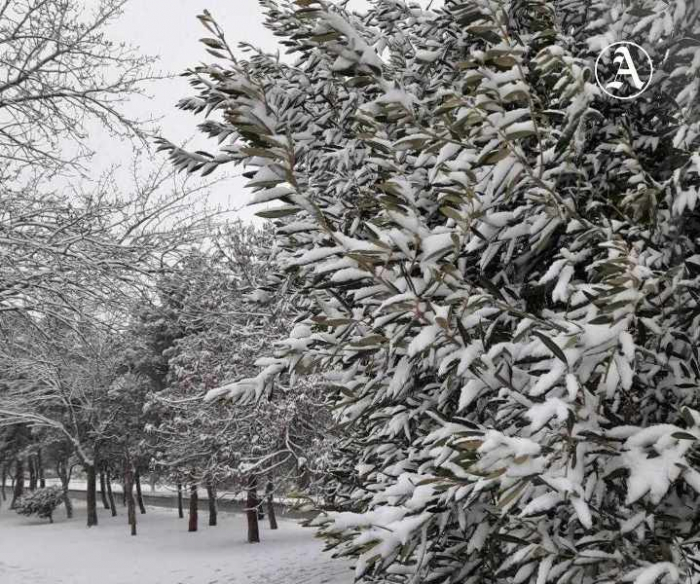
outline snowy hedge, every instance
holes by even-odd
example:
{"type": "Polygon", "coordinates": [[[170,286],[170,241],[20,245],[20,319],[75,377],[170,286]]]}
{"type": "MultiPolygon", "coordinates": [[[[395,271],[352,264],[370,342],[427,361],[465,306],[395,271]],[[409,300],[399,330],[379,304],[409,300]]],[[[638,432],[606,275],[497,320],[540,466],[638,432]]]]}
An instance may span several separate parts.
{"type": "Polygon", "coordinates": [[[698,96],[700,61],[700,1],[450,0],[429,10],[397,0],[375,0],[367,14],[354,14],[327,0],[263,0],[267,24],[295,60],[249,50],[248,60],[236,60],[209,13],[199,17],[212,36],[203,40],[218,62],[188,72],[198,95],[182,101],[180,107],[209,116],[201,129],[220,142],[217,153],[188,153],[164,141],[178,167],[207,173],[228,162],[246,165],[255,202],[282,201],[260,215],[278,220],[279,264],[295,275],[308,300],[289,339],[266,361],[259,376],[228,388],[229,398],[260,398],[280,371],[325,371],[339,421],[350,437],[335,470],[341,512],[322,515],[317,523],[338,554],[357,558],[357,574],[367,581],[418,583],[595,583],[697,582],[700,407],[698,401],[699,247],[700,139],[698,96]],[[634,40],[648,51],[657,69],[650,88],[638,99],[622,103],[608,96],[596,85],[592,69],[601,48],[617,40],[634,40]]]}

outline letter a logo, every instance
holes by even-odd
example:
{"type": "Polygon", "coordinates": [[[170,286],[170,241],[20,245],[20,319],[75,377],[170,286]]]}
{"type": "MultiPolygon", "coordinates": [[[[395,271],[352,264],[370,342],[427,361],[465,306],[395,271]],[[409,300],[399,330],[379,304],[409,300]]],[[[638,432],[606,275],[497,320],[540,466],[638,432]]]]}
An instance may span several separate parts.
{"type": "Polygon", "coordinates": [[[635,43],[623,41],[608,45],[599,55],[595,65],[596,80],[600,88],[608,95],[617,99],[627,100],[636,98],[648,88],[653,76],[653,63],[648,53],[640,46],[635,43]]]}
{"type": "Polygon", "coordinates": [[[615,51],[615,57],[613,60],[614,63],[619,64],[618,70],[614,80],[606,84],[606,88],[618,90],[622,88],[623,84],[622,82],[617,80],[621,75],[627,75],[631,76],[631,82],[636,89],[638,90],[642,88],[643,84],[640,79],[638,73],[627,46],[621,45],[615,51]]]}

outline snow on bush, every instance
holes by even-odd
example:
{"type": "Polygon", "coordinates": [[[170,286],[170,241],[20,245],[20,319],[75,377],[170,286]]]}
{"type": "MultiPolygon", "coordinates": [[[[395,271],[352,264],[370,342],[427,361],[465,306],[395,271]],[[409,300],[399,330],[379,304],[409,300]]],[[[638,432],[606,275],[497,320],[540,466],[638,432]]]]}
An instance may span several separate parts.
{"type": "Polygon", "coordinates": [[[337,513],[321,514],[316,523],[339,555],[356,558],[356,575],[368,583],[538,583],[697,582],[700,407],[698,400],[700,308],[700,214],[694,210],[699,181],[700,1],[448,0],[432,10],[398,0],[376,0],[364,15],[325,0],[264,0],[266,23],[295,61],[245,47],[248,60],[232,58],[222,32],[207,12],[199,17],[212,36],[204,40],[218,64],[193,68],[188,74],[198,94],[180,107],[209,116],[200,128],[220,142],[218,153],[189,153],[163,140],[178,168],[207,172],[231,161],[245,166],[257,201],[279,200],[281,204],[260,214],[277,221],[278,263],[296,277],[306,299],[291,339],[280,343],[258,376],[227,387],[232,399],[259,398],[280,371],[323,372],[347,441],[329,481],[335,484],[337,513]],[[596,86],[593,68],[600,49],[617,40],[636,41],[648,51],[657,70],[650,88],[635,101],[617,102],[596,86]]]}
{"type": "Polygon", "coordinates": [[[63,502],[63,489],[59,486],[49,486],[51,487],[41,488],[27,493],[23,495],[16,501],[14,509],[19,514],[27,516],[36,515],[41,518],[48,518],[51,523],[53,523],[53,513],[58,506],[63,502]]]}

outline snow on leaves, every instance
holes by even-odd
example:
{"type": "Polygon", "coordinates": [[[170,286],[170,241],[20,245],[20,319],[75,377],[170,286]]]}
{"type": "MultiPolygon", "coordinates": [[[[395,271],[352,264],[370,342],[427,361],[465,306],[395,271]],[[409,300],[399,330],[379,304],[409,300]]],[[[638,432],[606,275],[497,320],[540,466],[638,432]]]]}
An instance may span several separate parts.
{"type": "MultiPolygon", "coordinates": [[[[700,126],[693,100],[698,85],[696,56],[687,47],[700,31],[699,3],[451,0],[427,10],[400,2],[377,2],[364,17],[322,0],[288,2],[266,1],[266,21],[296,62],[253,52],[247,61],[200,67],[189,73],[198,95],[228,125],[219,150],[251,171],[252,190],[278,196],[285,214],[278,219],[279,263],[304,283],[306,293],[296,333],[266,365],[250,395],[283,369],[324,374],[348,440],[337,464],[335,512],[316,520],[338,554],[357,558],[356,574],[368,581],[458,583],[673,582],[694,571],[698,559],[691,516],[698,508],[697,432],[698,330],[698,222],[693,201],[698,187],[694,154],[700,145],[700,126]],[[609,100],[591,81],[595,51],[624,32],[648,47],[662,72],[645,96],[623,108],[609,100]],[[421,485],[430,485],[430,496],[414,496],[421,485]]],[[[165,143],[179,167],[189,168],[187,154],[165,143]]]]}

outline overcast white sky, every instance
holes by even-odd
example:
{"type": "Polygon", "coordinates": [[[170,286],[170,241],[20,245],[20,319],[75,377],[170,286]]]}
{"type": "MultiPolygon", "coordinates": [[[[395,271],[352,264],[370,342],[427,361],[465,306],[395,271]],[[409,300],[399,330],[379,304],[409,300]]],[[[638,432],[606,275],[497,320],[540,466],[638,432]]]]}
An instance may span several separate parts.
{"type": "MultiPolygon", "coordinates": [[[[275,38],[262,26],[262,16],[257,0],[131,0],[125,13],[109,30],[112,40],[125,42],[140,47],[142,53],[159,57],[158,68],[164,72],[178,74],[202,61],[210,62],[214,59],[204,51],[198,39],[210,35],[195,17],[206,8],[217,18],[232,45],[244,40],[270,50],[276,50],[275,38]]],[[[183,142],[197,135],[196,126],[203,118],[176,109],[175,105],[179,99],[191,94],[191,89],[186,79],[178,77],[151,83],[146,87],[151,99],[133,99],[125,109],[132,116],[142,118],[160,118],[159,124],[162,135],[176,143],[183,142]]],[[[114,164],[130,165],[131,148],[126,144],[115,143],[114,138],[97,129],[91,135],[97,154],[93,162],[96,174],[114,164]]],[[[251,196],[243,187],[245,180],[235,176],[215,189],[215,201],[235,207],[243,207],[237,215],[249,221],[257,209],[245,206],[251,196]]],[[[203,137],[196,141],[198,146],[208,146],[203,137]]],[[[230,172],[234,175],[238,171],[231,167],[230,172]]]]}
{"type": "MultiPolygon", "coordinates": [[[[109,29],[112,40],[125,42],[140,47],[142,53],[159,57],[158,68],[165,72],[178,74],[202,61],[211,62],[214,58],[206,53],[198,39],[210,35],[195,17],[207,8],[222,26],[231,45],[246,41],[274,52],[277,47],[274,36],[262,25],[263,17],[257,0],[130,0],[125,14],[109,29]]],[[[179,77],[149,84],[148,89],[152,99],[134,99],[126,109],[131,116],[142,118],[161,118],[159,124],[162,135],[178,144],[197,135],[196,126],[204,118],[176,110],[175,105],[178,100],[192,93],[187,80],[179,77]]],[[[114,164],[129,164],[131,153],[127,144],[116,144],[113,138],[96,129],[92,137],[97,154],[94,163],[96,173],[114,164]]],[[[220,203],[242,208],[238,215],[245,220],[250,220],[259,208],[245,207],[251,196],[243,187],[245,179],[234,176],[216,189],[215,198],[220,203]]],[[[353,8],[366,5],[365,0],[353,0],[353,8]]],[[[202,138],[196,141],[197,147],[206,147],[208,143],[202,138]]],[[[88,5],[96,0],[85,0],[88,5]]],[[[230,173],[239,172],[232,167],[230,173]]]]}

